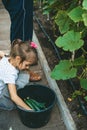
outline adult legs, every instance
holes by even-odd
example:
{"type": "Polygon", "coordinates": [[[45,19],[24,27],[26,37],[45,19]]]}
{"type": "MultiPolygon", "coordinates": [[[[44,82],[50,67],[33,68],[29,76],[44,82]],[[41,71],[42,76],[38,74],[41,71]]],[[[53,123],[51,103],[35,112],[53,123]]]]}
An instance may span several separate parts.
{"type": "Polygon", "coordinates": [[[5,1],[7,0],[2,0],[3,3],[6,9],[9,13],[11,21],[10,39],[12,43],[13,40],[18,38],[24,41],[26,41],[31,40],[32,42],[33,28],[33,0],[9,0],[5,1]]]}

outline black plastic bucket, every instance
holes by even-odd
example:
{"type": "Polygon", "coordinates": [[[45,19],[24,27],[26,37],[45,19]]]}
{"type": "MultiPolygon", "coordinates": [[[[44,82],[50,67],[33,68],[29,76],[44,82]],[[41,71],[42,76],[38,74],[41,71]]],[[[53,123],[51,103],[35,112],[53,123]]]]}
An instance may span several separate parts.
{"type": "Polygon", "coordinates": [[[29,97],[39,102],[45,102],[46,104],[46,109],[39,111],[33,112],[35,111],[28,111],[23,109],[19,107],[18,108],[18,112],[21,120],[23,124],[27,126],[27,127],[34,128],[38,128],[45,125],[46,124],[47,124],[50,118],[52,110],[54,106],[56,99],[56,95],[54,91],[48,87],[38,84],[33,84],[35,85],[27,85],[22,89],[18,90],[18,95],[23,99],[27,97],[29,97]]]}

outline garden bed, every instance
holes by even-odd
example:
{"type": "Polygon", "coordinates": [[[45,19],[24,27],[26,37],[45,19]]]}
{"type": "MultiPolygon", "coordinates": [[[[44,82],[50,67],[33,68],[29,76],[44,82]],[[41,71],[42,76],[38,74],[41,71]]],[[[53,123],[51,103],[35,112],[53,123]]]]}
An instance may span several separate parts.
{"type": "MultiPolygon", "coordinates": [[[[58,65],[59,60],[54,48],[51,43],[50,41],[50,37],[55,43],[56,35],[58,36],[58,32],[57,31],[55,35],[53,31],[53,26],[52,26],[53,24],[51,20],[47,20],[47,16],[46,15],[42,15],[42,9],[39,9],[39,7],[35,7],[34,10],[34,29],[35,31],[41,46],[43,51],[45,55],[49,65],[51,69],[52,70],[57,63],[58,65]],[[46,31],[46,32],[49,36],[47,39],[46,35],[47,37],[46,33],[44,36],[43,30],[42,32],[43,28],[44,27],[46,31]],[[42,26],[40,27],[37,22],[36,18],[38,18],[42,26]]],[[[75,122],[77,127],[77,130],[87,130],[87,124],[86,126],[87,118],[85,114],[84,116],[82,109],[81,109],[77,98],[71,101],[68,99],[71,98],[73,91],[73,90],[70,83],[68,81],[64,81],[60,80],[61,81],[57,81],[57,83],[60,89],[66,103],[75,122]]],[[[61,49],[59,49],[60,54],[61,53],[61,49]]],[[[64,55],[62,53],[62,59],[64,55]]],[[[69,56],[69,54],[66,55],[69,56]]]]}

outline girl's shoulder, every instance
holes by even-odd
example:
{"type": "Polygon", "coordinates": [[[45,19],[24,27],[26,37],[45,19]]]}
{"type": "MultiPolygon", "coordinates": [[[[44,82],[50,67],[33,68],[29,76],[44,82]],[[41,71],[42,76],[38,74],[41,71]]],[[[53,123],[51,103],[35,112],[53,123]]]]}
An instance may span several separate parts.
{"type": "Polygon", "coordinates": [[[18,72],[19,72],[15,67],[10,64],[9,59],[8,57],[3,57],[0,62],[0,77],[4,82],[5,83],[15,83],[15,79],[16,80],[18,76],[18,72]]]}
{"type": "Polygon", "coordinates": [[[2,70],[7,70],[11,72],[11,71],[18,72],[18,71],[11,63],[10,65],[9,58],[9,57],[4,56],[0,61],[0,68],[4,69],[2,70]]]}

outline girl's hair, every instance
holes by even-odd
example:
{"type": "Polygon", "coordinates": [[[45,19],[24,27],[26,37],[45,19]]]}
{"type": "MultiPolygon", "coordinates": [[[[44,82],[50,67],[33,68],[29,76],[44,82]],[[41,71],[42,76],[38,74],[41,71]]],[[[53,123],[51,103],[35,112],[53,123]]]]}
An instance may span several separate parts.
{"type": "Polygon", "coordinates": [[[15,58],[16,56],[20,56],[21,60],[21,62],[22,62],[29,59],[30,55],[30,52],[33,52],[34,53],[36,57],[36,62],[38,59],[37,53],[36,49],[30,46],[31,43],[28,41],[26,41],[24,42],[19,39],[15,39],[12,43],[10,54],[11,57],[15,58]]]}

